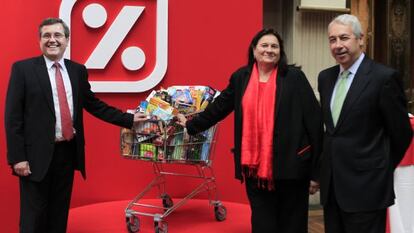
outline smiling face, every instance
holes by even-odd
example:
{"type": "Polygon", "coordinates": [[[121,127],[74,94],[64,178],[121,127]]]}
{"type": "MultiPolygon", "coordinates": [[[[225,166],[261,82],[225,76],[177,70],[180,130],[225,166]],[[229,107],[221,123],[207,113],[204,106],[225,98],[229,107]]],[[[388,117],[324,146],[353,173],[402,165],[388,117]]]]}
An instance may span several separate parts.
{"type": "Polygon", "coordinates": [[[57,61],[62,58],[68,44],[69,38],[65,38],[64,28],[62,24],[56,23],[57,24],[47,25],[43,26],[40,30],[40,40],[39,42],[42,53],[48,58],[53,61],[57,61]]]}
{"type": "Polygon", "coordinates": [[[363,42],[362,37],[358,38],[354,34],[350,25],[346,25],[338,23],[333,23],[329,26],[328,33],[329,41],[331,53],[335,59],[344,69],[348,69],[358,58],[361,55],[362,51],[363,42]]]}
{"type": "Polygon", "coordinates": [[[253,49],[253,53],[255,58],[258,65],[266,64],[270,64],[275,65],[279,62],[280,56],[280,49],[279,42],[277,38],[277,37],[272,34],[268,34],[260,38],[257,44],[253,49]]]}

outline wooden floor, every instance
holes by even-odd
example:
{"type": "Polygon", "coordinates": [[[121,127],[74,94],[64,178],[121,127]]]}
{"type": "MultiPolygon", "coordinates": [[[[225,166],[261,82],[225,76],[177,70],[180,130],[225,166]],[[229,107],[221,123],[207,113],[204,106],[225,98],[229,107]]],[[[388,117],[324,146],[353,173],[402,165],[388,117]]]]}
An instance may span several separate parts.
{"type": "Polygon", "coordinates": [[[311,210],[309,213],[309,221],[308,232],[311,233],[322,233],[324,232],[323,217],[323,211],[320,209],[316,209],[318,210],[311,210]]]}

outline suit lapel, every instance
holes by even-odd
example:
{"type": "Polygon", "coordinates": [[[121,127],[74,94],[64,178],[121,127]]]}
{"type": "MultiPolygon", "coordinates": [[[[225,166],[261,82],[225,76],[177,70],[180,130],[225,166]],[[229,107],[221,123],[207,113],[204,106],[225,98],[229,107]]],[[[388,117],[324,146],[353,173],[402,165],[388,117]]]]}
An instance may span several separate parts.
{"type": "Polygon", "coordinates": [[[325,88],[324,92],[326,93],[326,98],[324,102],[324,107],[323,105],[325,115],[325,119],[327,119],[326,125],[328,129],[333,129],[334,127],[332,116],[331,108],[330,105],[334,88],[339,72],[339,65],[338,65],[329,70],[327,74],[325,88]]]}
{"type": "Polygon", "coordinates": [[[366,57],[365,57],[358,69],[355,75],[351,85],[348,91],[341,110],[336,128],[340,127],[341,124],[343,120],[346,116],[351,110],[357,100],[364,90],[368,85],[371,79],[371,76],[367,75],[370,71],[371,69],[372,61],[366,57]]]}
{"type": "Polygon", "coordinates": [[[241,93],[241,98],[243,97],[245,92],[250,79],[252,69],[253,68],[249,67],[244,76],[243,77],[243,78],[240,85],[241,89],[240,95],[241,93]]]}
{"type": "Polygon", "coordinates": [[[65,59],[65,65],[70,79],[72,90],[73,107],[74,115],[74,120],[76,119],[77,115],[78,98],[79,97],[78,93],[79,91],[78,86],[79,81],[78,79],[78,75],[76,75],[75,69],[72,64],[69,60],[65,59]]]}
{"type": "Polygon", "coordinates": [[[46,99],[47,104],[50,110],[52,111],[53,115],[55,115],[55,111],[54,106],[51,85],[45,61],[43,56],[39,56],[35,61],[35,70],[36,76],[39,81],[40,85],[43,90],[44,95],[46,99]]]}
{"type": "Polygon", "coordinates": [[[285,79],[285,75],[283,76],[279,73],[281,72],[277,72],[276,81],[276,92],[275,111],[274,113],[275,123],[278,115],[278,113],[280,108],[279,108],[281,100],[282,99],[281,96],[283,92],[283,90],[285,79]]]}
{"type": "MultiPolygon", "coordinates": [[[[244,74],[241,77],[239,86],[241,91],[235,93],[238,93],[238,97],[237,99],[239,100],[236,104],[239,106],[235,107],[235,111],[237,111],[235,115],[236,116],[242,116],[242,100],[248,84],[250,79],[251,71],[251,67],[248,67],[244,74]]],[[[240,117],[239,122],[242,122],[242,118],[241,119],[240,117]]]]}

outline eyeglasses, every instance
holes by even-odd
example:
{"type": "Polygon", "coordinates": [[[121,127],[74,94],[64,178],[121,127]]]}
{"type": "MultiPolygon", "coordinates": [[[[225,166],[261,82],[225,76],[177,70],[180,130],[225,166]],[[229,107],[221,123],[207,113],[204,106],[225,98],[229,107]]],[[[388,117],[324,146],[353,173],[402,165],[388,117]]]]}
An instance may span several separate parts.
{"type": "Polygon", "coordinates": [[[61,33],[52,33],[54,34],[49,33],[45,33],[41,35],[41,39],[46,41],[51,39],[52,38],[57,39],[55,40],[60,40],[66,37],[65,36],[65,35],[61,33]]]}

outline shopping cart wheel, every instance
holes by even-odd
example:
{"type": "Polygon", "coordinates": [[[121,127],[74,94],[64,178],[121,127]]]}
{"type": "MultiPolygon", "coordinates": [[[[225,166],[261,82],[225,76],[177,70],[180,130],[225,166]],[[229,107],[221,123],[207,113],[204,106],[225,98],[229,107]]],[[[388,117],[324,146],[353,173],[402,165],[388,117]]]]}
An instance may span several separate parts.
{"type": "Polygon", "coordinates": [[[217,221],[224,221],[226,218],[227,212],[226,207],[222,205],[217,205],[219,206],[215,206],[214,209],[215,217],[217,221]]]}
{"type": "Polygon", "coordinates": [[[160,221],[155,221],[154,223],[155,233],[168,233],[168,224],[166,222],[160,221]]]}
{"type": "Polygon", "coordinates": [[[126,225],[129,233],[134,233],[139,232],[140,228],[140,222],[139,218],[133,215],[129,217],[126,217],[126,225]]]}
{"type": "Polygon", "coordinates": [[[173,205],[173,201],[169,195],[165,193],[161,195],[163,207],[166,208],[171,208],[173,205]]]}

